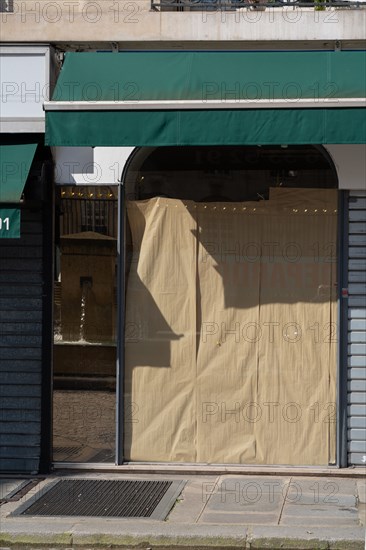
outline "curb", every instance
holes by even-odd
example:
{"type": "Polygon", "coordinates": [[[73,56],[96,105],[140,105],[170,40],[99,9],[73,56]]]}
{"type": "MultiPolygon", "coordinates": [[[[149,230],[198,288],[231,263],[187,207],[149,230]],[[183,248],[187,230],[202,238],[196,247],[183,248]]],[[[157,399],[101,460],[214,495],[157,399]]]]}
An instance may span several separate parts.
{"type": "Polygon", "coordinates": [[[118,535],[98,534],[74,534],[70,532],[56,534],[46,533],[35,533],[31,535],[24,533],[10,534],[12,533],[0,533],[0,544],[1,550],[16,548],[33,548],[40,547],[44,550],[49,550],[57,548],[71,550],[80,550],[84,549],[97,550],[112,548],[135,550],[166,550],[174,548],[176,550],[231,550],[235,548],[243,550],[365,550],[365,539],[355,538],[347,538],[335,540],[327,540],[323,537],[316,536],[307,538],[301,537],[272,537],[257,535],[254,532],[243,537],[222,537],[182,536],[149,534],[136,536],[125,534],[118,535]]]}

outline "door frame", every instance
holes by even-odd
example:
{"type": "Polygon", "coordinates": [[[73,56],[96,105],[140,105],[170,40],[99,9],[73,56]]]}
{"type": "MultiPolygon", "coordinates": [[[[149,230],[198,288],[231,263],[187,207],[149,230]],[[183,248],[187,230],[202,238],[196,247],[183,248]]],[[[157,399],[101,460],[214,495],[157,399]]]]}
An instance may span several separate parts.
{"type": "MultiPolygon", "coordinates": [[[[348,351],[348,303],[347,299],[348,277],[348,267],[347,263],[348,253],[348,191],[339,190],[339,180],[336,166],[327,150],[321,146],[313,146],[322,150],[337,178],[338,188],[337,246],[337,334],[336,413],[336,464],[326,466],[332,468],[344,468],[348,467],[347,454],[347,373],[348,351]]],[[[126,179],[132,160],[139,151],[144,148],[136,147],[127,160],[123,170],[118,188],[118,241],[117,245],[118,263],[118,295],[117,302],[118,306],[117,321],[117,352],[116,417],[116,466],[127,464],[124,460],[124,422],[125,418],[124,403],[124,379],[125,365],[124,360],[125,344],[124,340],[125,320],[125,278],[126,240],[125,185],[126,179]]],[[[271,465],[275,467],[279,465],[271,465]]]]}

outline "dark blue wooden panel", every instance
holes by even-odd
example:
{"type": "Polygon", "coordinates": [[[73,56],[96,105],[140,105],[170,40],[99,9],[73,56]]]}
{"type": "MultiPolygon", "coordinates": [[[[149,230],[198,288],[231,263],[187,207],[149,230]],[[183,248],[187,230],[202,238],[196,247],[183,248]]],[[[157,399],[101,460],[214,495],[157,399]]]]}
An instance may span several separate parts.
{"type": "Polygon", "coordinates": [[[12,457],[6,458],[0,458],[0,472],[12,472],[16,473],[21,472],[32,474],[38,473],[39,465],[39,448],[37,453],[36,458],[16,458],[12,457]]]}
{"type": "Polygon", "coordinates": [[[41,383],[42,361],[43,260],[42,213],[40,209],[32,212],[22,209],[21,239],[0,241],[0,397],[1,401],[0,422],[0,472],[36,473],[39,469],[41,436],[41,383]]]}

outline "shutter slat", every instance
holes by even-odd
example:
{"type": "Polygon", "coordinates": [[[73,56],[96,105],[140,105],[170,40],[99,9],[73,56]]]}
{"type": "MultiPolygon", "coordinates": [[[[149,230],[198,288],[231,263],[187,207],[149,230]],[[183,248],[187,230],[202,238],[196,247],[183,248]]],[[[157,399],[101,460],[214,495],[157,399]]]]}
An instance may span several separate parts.
{"type": "Polygon", "coordinates": [[[0,386],[1,390],[0,423],[0,468],[2,472],[38,473],[40,456],[41,430],[42,317],[43,299],[43,256],[42,213],[40,209],[32,212],[22,208],[21,217],[21,239],[0,240],[0,386]]]}
{"type": "Polygon", "coordinates": [[[348,278],[349,282],[348,317],[348,393],[348,408],[347,412],[348,434],[348,460],[350,465],[364,464],[366,448],[366,266],[363,259],[366,253],[366,192],[355,191],[350,193],[349,202],[349,237],[348,278]]]}

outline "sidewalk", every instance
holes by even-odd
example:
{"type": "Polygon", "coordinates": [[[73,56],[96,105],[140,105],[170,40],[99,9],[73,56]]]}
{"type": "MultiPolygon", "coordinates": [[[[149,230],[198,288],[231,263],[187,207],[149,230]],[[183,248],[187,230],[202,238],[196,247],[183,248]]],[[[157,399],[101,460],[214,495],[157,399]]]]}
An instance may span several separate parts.
{"type": "MultiPolygon", "coordinates": [[[[110,547],[152,549],[160,548],[203,549],[226,549],[233,548],[250,549],[365,550],[366,481],[363,477],[322,477],[231,475],[204,475],[193,476],[104,473],[74,473],[51,475],[41,481],[19,500],[5,502],[0,509],[0,549],[14,546],[21,548],[35,547],[52,548],[63,546],[69,548],[97,548],[102,549],[110,547]],[[38,492],[42,492],[53,481],[61,479],[143,480],[187,480],[184,489],[165,521],[137,518],[118,518],[56,517],[9,515],[38,492]]],[[[15,488],[9,484],[9,492],[15,488]]]]}

